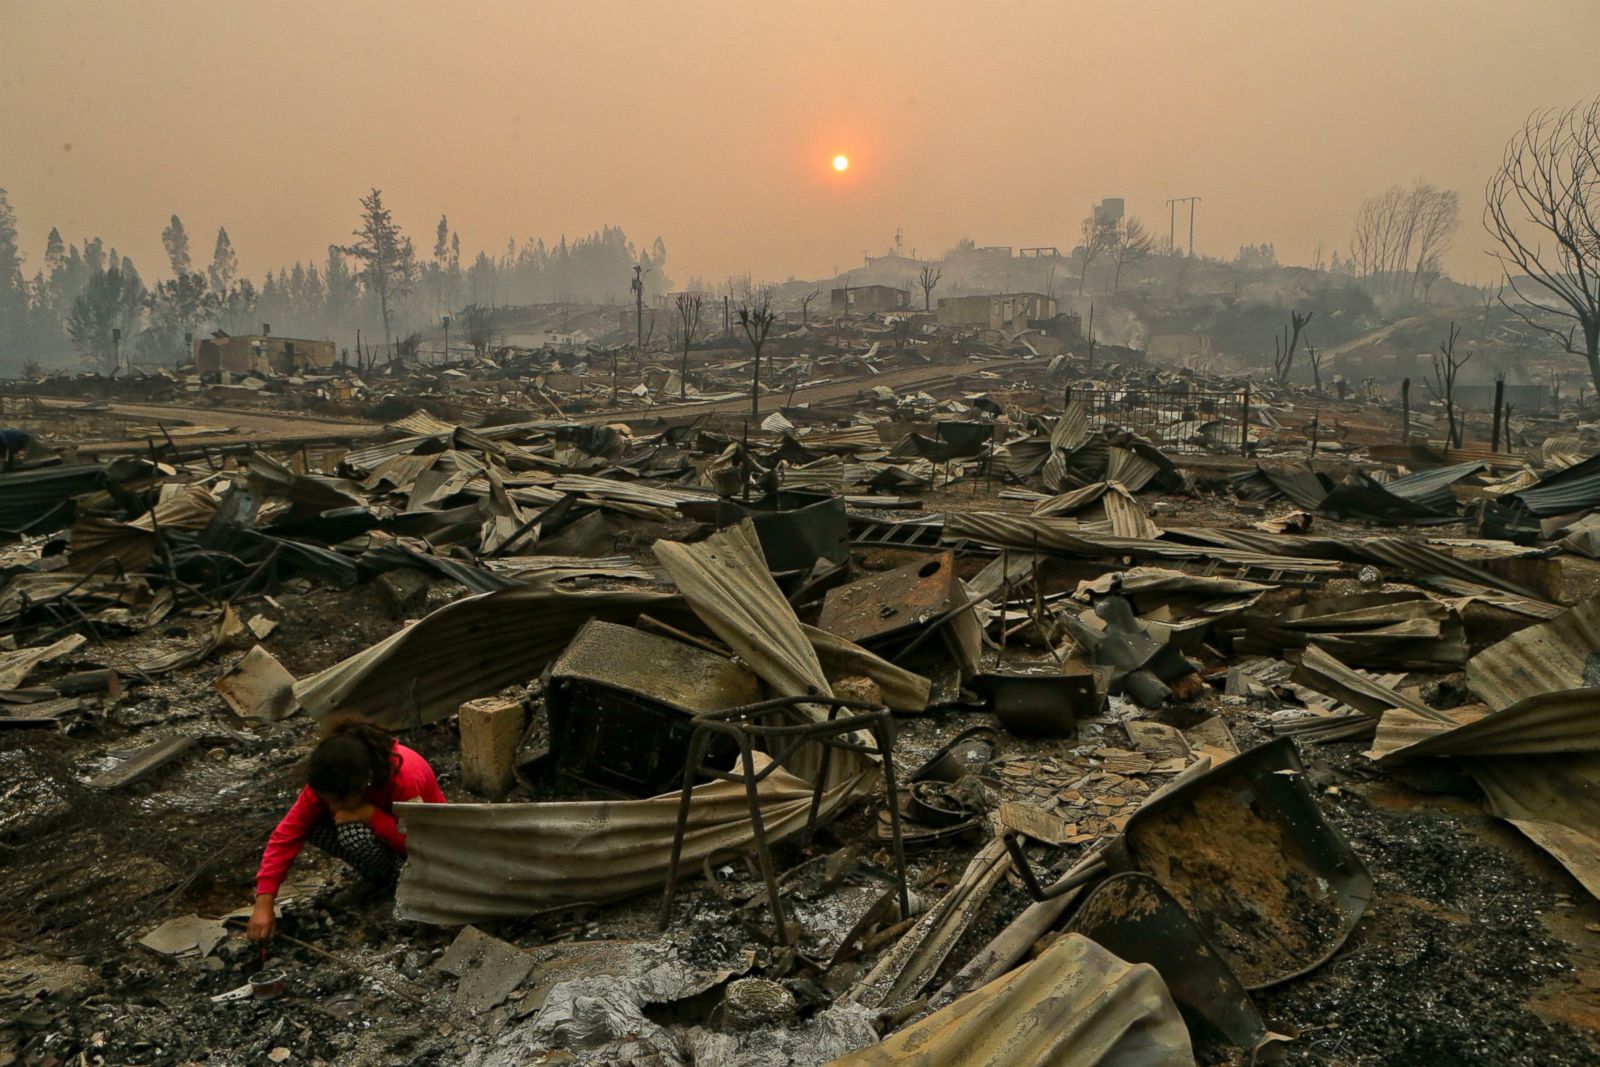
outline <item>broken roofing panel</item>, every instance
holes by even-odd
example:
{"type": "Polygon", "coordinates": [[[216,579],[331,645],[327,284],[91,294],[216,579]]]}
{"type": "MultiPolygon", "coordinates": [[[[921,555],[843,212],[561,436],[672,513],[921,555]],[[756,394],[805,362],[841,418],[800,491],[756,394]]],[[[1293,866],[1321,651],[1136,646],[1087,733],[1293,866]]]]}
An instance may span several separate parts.
{"type": "MultiPolygon", "coordinates": [[[[681,796],[676,791],[641,800],[481,804],[398,803],[395,810],[407,835],[408,857],[395,900],[401,917],[446,925],[522,915],[558,903],[612,900],[659,888],[666,880],[681,796]]],[[[752,846],[748,801],[743,782],[717,781],[693,789],[681,863],[685,871],[698,871],[709,856],[742,852],[752,846]]],[[[806,782],[779,769],[758,783],[767,840],[774,843],[806,827],[813,791],[806,782]]],[[[868,773],[843,778],[822,796],[821,817],[833,814],[871,780],[868,773]]]]}
{"type": "Polygon", "coordinates": [[[1466,665],[1467,687],[1493,709],[1501,709],[1538,694],[1551,691],[1600,686],[1600,599],[1591,599],[1544,623],[1527,627],[1474,655],[1466,665]]]}
{"type": "Polygon", "coordinates": [[[1068,933],[1038,957],[874,1045],[833,1062],[829,1067],[955,1067],[1034,1067],[1051,1063],[1079,1067],[1187,1067],[1195,1062],[1187,1030],[1166,987],[1153,967],[1126,963],[1081,935],[1068,933]]]}
{"type": "Polygon", "coordinates": [[[673,598],[668,593],[606,590],[574,591],[559,581],[544,579],[536,583],[463,599],[444,607],[360,653],[295,684],[295,695],[310,714],[320,719],[336,711],[351,711],[390,728],[405,728],[452,715],[462,702],[532,678],[564,649],[578,627],[593,617],[626,621],[673,598]]]}
{"type": "Polygon", "coordinates": [[[1453,513],[1457,507],[1457,500],[1451,489],[1457,483],[1485,469],[1485,464],[1481,462],[1470,462],[1426,471],[1394,479],[1385,485],[1388,492],[1439,513],[1453,513]]]}
{"type": "Polygon", "coordinates": [[[1384,743],[1387,726],[1380,729],[1379,746],[1384,762],[1427,756],[1454,756],[1464,759],[1466,767],[1483,789],[1491,812],[1508,821],[1567,868],[1591,894],[1600,897],[1600,715],[1596,714],[1596,689],[1588,688],[1541,693],[1456,728],[1448,729],[1403,746],[1384,743]]]}
{"type": "Polygon", "coordinates": [[[1546,476],[1533,486],[1507,495],[1521,504],[1535,516],[1549,516],[1567,514],[1600,506],[1600,454],[1546,476]]]}

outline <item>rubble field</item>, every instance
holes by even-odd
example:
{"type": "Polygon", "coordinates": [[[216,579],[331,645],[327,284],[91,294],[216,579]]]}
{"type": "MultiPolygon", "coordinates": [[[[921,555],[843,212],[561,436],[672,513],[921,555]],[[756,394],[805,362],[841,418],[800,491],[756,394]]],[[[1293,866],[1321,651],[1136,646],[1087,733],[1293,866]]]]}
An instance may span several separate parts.
{"type": "Polygon", "coordinates": [[[231,387],[226,408],[207,404],[173,372],[83,404],[45,395],[23,406],[39,446],[0,485],[0,1067],[135,1064],[613,1064],[724,1067],[764,1064],[1584,1064],[1600,1062],[1600,428],[1591,409],[1523,419],[1504,445],[1446,448],[1386,401],[1152,366],[1127,354],[867,324],[776,335],[752,420],[747,365],[725,352],[627,368],[626,386],[569,353],[511,349],[431,371],[368,370],[231,387]],[[449,804],[395,803],[409,856],[393,892],[343,904],[350,871],[307,848],[280,894],[277,937],[261,946],[243,936],[263,844],[300,789],[319,729],[349,716],[382,725],[431,764],[449,804]]]}

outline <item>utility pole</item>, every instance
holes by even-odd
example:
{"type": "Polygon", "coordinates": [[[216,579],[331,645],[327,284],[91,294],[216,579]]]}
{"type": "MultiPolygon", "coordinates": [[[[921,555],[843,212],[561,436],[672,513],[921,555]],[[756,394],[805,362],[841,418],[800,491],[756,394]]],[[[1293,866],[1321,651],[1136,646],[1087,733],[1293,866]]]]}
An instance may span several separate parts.
{"type": "Polygon", "coordinates": [[[642,302],[643,288],[642,275],[645,269],[640,265],[634,265],[634,277],[631,283],[631,288],[635,296],[636,310],[636,358],[642,362],[642,302]]]}
{"type": "Polygon", "coordinates": [[[1189,207],[1189,237],[1188,254],[1191,258],[1194,254],[1194,242],[1195,204],[1203,198],[1197,196],[1171,198],[1165,202],[1169,207],[1169,250],[1175,250],[1175,204],[1180,203],[1187,203],[1189,207]]]}

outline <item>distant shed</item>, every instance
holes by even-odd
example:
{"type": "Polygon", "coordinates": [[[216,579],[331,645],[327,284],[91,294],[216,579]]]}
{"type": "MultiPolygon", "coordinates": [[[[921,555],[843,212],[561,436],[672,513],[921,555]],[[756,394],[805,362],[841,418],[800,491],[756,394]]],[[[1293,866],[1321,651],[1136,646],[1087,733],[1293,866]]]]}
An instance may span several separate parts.
{"type": "Polygon", "coordinates": [[[305,370],[325,369],[335,365],[336,351],[334,342],[261,335],[228,336],[224,335],[195,340],[194,357],[197,371],[201,374],[212,374],[224,371],[235,374],[270,374],[285,375],[305,370]]]}

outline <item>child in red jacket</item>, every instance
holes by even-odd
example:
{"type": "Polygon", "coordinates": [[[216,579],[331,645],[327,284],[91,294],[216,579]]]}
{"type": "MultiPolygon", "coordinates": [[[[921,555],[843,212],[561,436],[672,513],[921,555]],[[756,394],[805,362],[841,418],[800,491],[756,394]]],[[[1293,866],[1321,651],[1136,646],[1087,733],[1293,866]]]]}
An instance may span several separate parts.
{"type": "Polygon", "coordinates": [[[393,804],[401,801],[446,802],[430,765],[416,752],[394,741],[387,731],[362,721],[346,721],[332,727],[313,751],[308,762],[307,784],[269,838],[258,872],[256,901],[247,934],[254,941],[265,941],[275,934],[275,899],[283,881],[306,841],[349,864],[360,876],[352,900],[395,882],[406,853],[406,841],[393,814],[393,804]]]}

